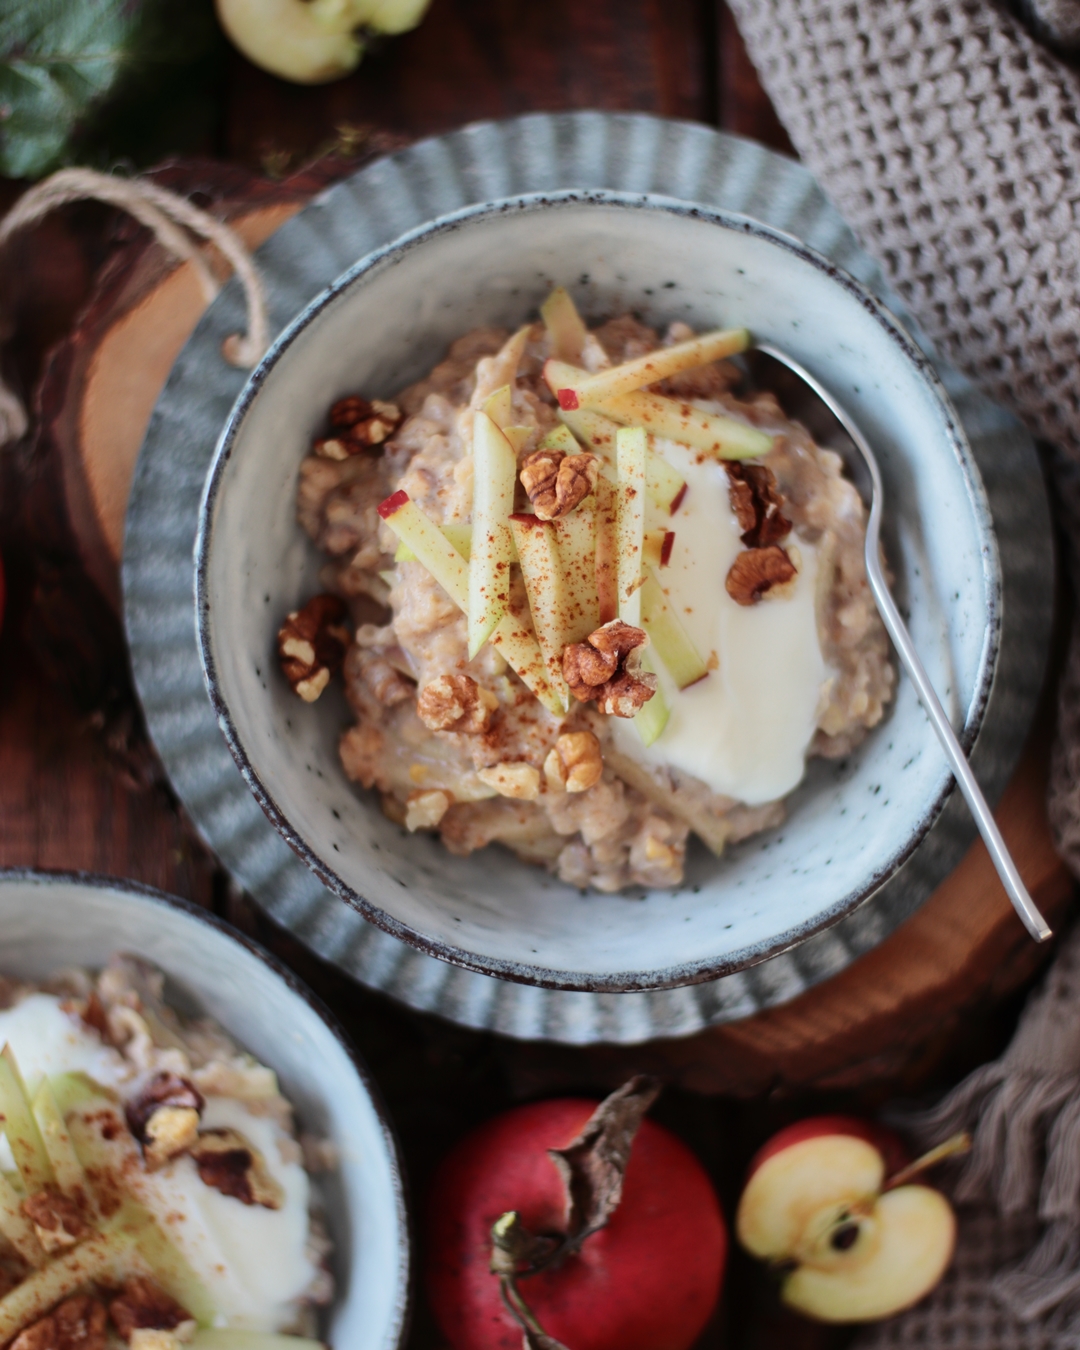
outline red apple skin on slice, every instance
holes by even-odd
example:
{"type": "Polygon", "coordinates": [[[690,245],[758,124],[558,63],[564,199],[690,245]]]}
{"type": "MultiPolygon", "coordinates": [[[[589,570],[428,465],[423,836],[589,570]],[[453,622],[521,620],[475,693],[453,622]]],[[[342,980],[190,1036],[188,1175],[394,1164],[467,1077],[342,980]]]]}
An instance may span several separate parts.
{"type": "Polygon", "coordinates": [[[918,1302],[938,1284],[950,1262],[955,1245],[956,1221],[950,1205],[940,1192],[930,1187],[912,1184],[889,1191],[878,1198],[871,1216],[863,1221],[865,1234],[847,1254],[855,1259],[824,1265],[805,1260],[784,1282],[780,1296],[787,1305],[816,1320],[833,1323],[867,1322],[889,1317],[918,1302]]]}
{"type": "MultiPolygon", "coordinates": [[[[697,1340],[719,1295],[728,1250],[725,1224],[708,1176],[684,1143],[647,1117],[634,1138],[621,1201],[606,1227],[588,1238],[580,1251],[558,1267],[519,1280],[520,1291],[547,1334],[573,1350],[688,1350],[697,1340]]],[[[430,1306],[452,1350],[522,1350],[522,1333],[501,1301],[498,1279],[490,1273],[491,1226],[500,1215],[513,1208],[532,1232],[559,1232],[565,1226],[565,1189],[546,1150],[566,1146],[586,1122],[596,1102],[558,1098],[517,1107],[481,1125],[453,1148],[441,1163],[432,1186],[427,1225],[427,1282],[430,1306]]]]}

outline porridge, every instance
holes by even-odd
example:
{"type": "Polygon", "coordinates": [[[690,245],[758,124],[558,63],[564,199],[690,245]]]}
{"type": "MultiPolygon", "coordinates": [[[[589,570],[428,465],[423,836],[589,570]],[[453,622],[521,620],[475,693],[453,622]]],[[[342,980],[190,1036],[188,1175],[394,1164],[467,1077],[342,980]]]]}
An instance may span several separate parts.
{"type": "Polygon", "coordinates": [[[557,290],[542,309],[543,320],[513,333],[481,328],[458,339],[443,362],[391,402],[339,399],[300,470],[297,518],[326,558],[322,593],[287,618],[277,639],[282,672],[300,698],[314,702],[339,670],[355,722],[341,737],[340,757],[348,778],[379,793],[386,813],[409,830],[435,830],[451,853],[467,854],[496,841],[580,888],[669,887],[681,882],[688,835],[694,832],[713,852],[783,820],[783,799],[804,777],[806,756],[843,757],[882,719],[896,676],[864,570],[865,510],[836,453],[817,446],[769,392],[746,392],[735,357],[750,341],[744,329],[699,335],[676,322],[662,336],[628,314],[588,330],[565,291],[557,290]]]}
{"type": "Polygon", "coordinates": [[[37,986],[0,979],[0,1118],[0,1342],[15,1350],[101,1350],[126,1343],[134,1350],[283,1350],[313,1350],[317,1310],[330,1299],[329,1242],[314,1206],[310,1174],[325,1163],[318,1146],[297,1139],[290,1104],[281,1094],[273,1071],[257,1062],[209,1020],[184,1021],[163,1000],[162,974],[137,958],[118,955],[100,974],[72,971],[37,986]]]}

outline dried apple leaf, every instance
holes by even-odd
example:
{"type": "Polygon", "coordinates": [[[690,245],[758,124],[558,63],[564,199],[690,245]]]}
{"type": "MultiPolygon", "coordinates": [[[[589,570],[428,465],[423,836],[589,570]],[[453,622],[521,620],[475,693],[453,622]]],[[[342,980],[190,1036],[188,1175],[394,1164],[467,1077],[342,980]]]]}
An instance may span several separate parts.
{"type": "Polygon", "coordinates": [[[644,1116],[659,1094],[661,1086],[658,1080],[648,1075],[637,1075],[605,1099],[592,1115],[577,1138],[564,1148],[547,1150],[563,1180],[567,1196],[567,1241],[562,1251],[578,1249],[585,1239],[606,1224],[621,1200],[625,1174],[634,1138],[644,1116]]]}

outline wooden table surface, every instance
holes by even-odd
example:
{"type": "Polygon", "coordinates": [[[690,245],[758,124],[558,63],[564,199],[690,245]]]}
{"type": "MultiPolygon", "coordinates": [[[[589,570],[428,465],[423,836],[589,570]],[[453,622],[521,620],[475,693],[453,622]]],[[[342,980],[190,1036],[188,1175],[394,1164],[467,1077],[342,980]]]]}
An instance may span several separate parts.
{"type": "MultiPolygon", "coordinates": [[[[0,866],[87,870],[137,879],[206,905],[258,938],[297,969],[345,1022],[383,1090],[400,1135],[417,1216],[434,1161],[467,1127],[503,1106],[542,1092],[599,1090],[634,1060],[550,1047],[523,1047],[423,1017],[358,987],[267,922],[236,889],[189,829],[144,738],[122,654],[122,644],[96,640],[117,621],[75,569],[48,517],[49,497],[26,450],[0,458],[0,545],[11,592],[0,642],[0,866]]],[[[217,139],[205,152],[280,176],[342,138],[355,140],[370,126],[411,138],[486,117],[574,108],[650,111],[724,127],[791,154],[790,145],[755,77],[729,13],[720,0],[547,0],[436,0],[419,30],[389,44],[348,79],[315,89],[285,85],[234,56],[229,63],[217,139]]],[[[698,1151],[730,1209],[746,1159],[768,1129],[821,1105],[871,1107],[897,1082],[927,1088],[949,1081],[1002,1046],[1019,1006],[1017,994],[984,1010],[976,1024],[954,1027],[868,1091],[774,1095],[767,1073],[755,1097],[739,1102],[711,1094],[723,1075],[681,1075],[700,1090],[670,1089],[655,1111],[698,1151]]],[[[58,214],[12,256],[3,323],[5,366],[32,390],[47,348],[69,329],[109,243],[112,218],[103,208],[81,207],[58,214]]],[[[702,1346],[833,1345],[844,1340],[779,1316],[767,1285],[736,1258],[727,1296],[702,1346]]],[[[409,1344],[416,1348],[440,1344],[419,1297],[409,1344]]],[[[15,197],[19,185],[0,185],[0,208],[15,197]]],[[[695,1057],[693,1040],[680,1050],[684,1062],[695,1057]]]]}

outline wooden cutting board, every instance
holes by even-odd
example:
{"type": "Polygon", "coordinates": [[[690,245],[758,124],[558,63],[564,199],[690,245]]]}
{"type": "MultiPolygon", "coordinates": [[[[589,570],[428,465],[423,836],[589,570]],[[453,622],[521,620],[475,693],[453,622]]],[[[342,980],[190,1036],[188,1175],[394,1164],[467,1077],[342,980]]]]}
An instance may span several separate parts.
{"type": "MultiPolygon", "coordinates": [[[[1030,977],[1049,952],[1033,945],[1015,916],[980,841],[921,909],[892,936],[846,971],[782,1007],[684,1039],[628,1049],[605,1047],[584,1051],[592,1077],[614,1083],[633,1069],[651,1068],[691,1090],[746,1095],[814,1088],[838,1089],[909,1080],[953,1042],[959,1027],[989,1009],[1030,977]]],[[[119,607],[119,569],[126,502],[134,465],[153,406],[178,353],[203,312],[204,301],[190,265],[175,266],[141,230],[105,267],[79,323],[48,361],[38,397],[41,453],[51,458],[82,567],[112,606],[119,607]]],[[[1072,881],[1054,851],[1044,807],[1053,703],[1050,693],[996,816],[1034,898],[1053,926],[1061,923],[1072,895],[1072,881]]],[[[183,191],[195,190],[253,246],[265,239],[316,191],[356,165],[338,160],[323,163],[278,184],[218,165],[174,165],[157,180],[183,191]]],[[[513,1051],[520,1075],[534,1076],[537,1087],[565,1078],[565,1050],[522,1045],[513,1051]]]]}

